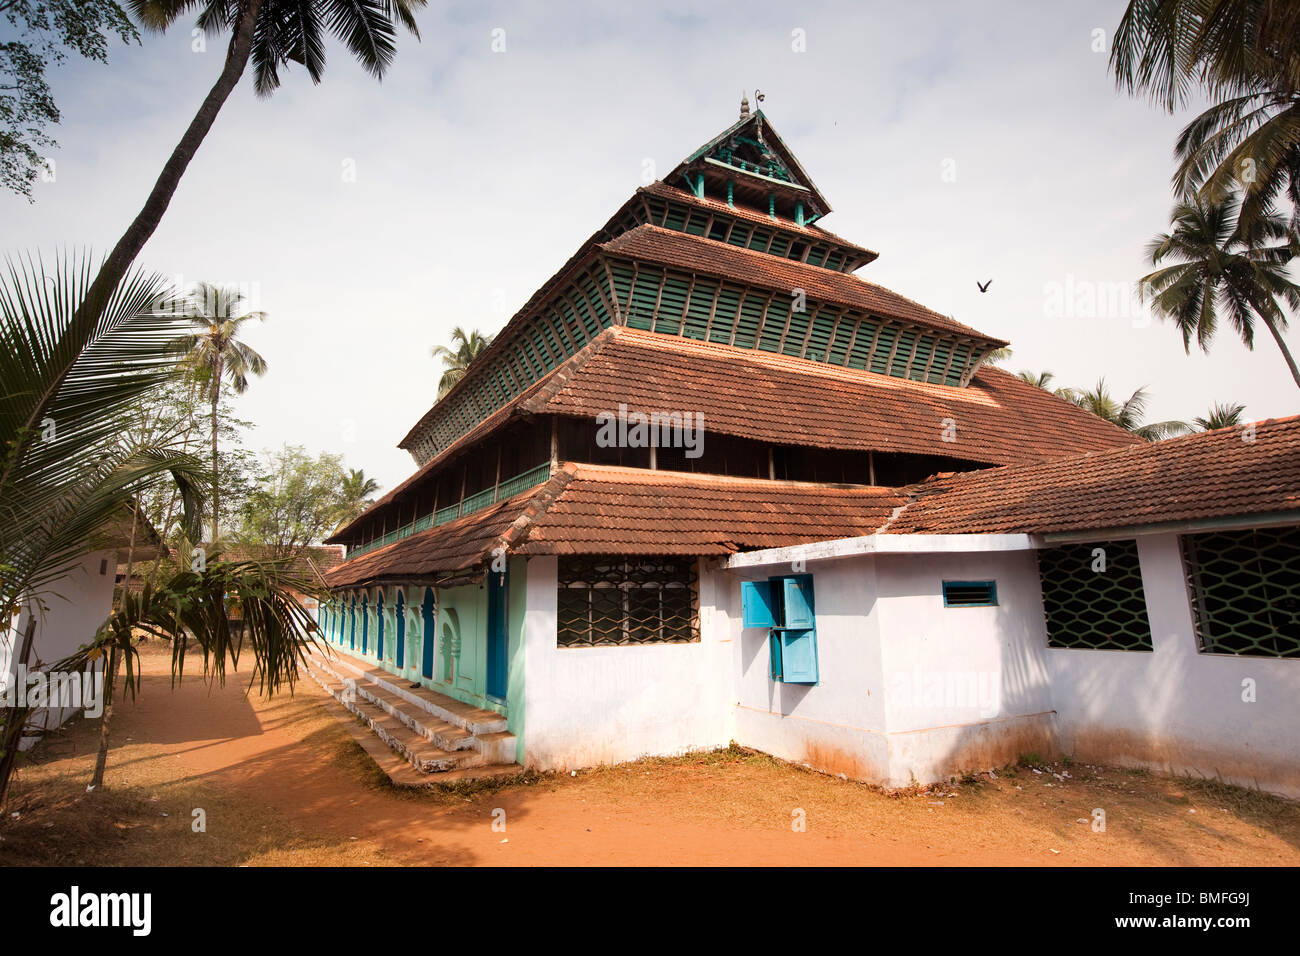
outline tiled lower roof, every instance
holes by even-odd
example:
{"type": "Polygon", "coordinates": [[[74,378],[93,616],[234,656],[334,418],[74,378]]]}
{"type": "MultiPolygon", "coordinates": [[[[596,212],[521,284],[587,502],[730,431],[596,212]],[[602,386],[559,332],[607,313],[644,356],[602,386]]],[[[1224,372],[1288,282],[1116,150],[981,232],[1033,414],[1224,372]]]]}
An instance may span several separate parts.
{"type": "Polygon", "coordinates": [[[764,480],[567,463],[545,484],[485,510],[411,536],[335,566],[325,577],[332,587],[349,587],[385,580],[425,580],[475,569],[499,546],[514,554],[670,554],[707,556],[868,534],[880,527],[905,500],[896,489],[764,480]]]}
{"type": "Polygon", "coordinates": [[[1236,427],[1047,462],[939,477],[909,489],[915,498],[887,528],[889,533],[1058,533],[1128,528],[1213,519],[1300,511],[1300,416],[1255,423],[1252,431],[1236,427]]]}
{"type": "Polygon", "coordinates": [[[631,411],[701,412],[706,436],[711,431],[778,444],[934,455],[998,465],[1027,462],[1134,444],[1135,436],[1015,376],[991,367],[982,368],[965,388],[922,383],[785,356],[621,327],[607,331],[570,374],[526,398],[520,405],[528,411],[590,418],[626,403],[631,411]],[[954,423],[956,441],[944,441],[946,419],[954,423]]]}

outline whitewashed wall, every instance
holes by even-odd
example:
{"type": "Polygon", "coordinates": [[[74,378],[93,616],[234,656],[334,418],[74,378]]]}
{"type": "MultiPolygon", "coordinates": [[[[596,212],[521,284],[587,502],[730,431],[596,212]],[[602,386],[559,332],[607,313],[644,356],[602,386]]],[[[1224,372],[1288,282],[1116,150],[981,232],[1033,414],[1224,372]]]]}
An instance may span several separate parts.
{"type": "Polygon", "coordinates": [[[820,682],[813,686],[773,682],[769,675],[767,630],[741,627],[741,581],[791,573],[790,561],[733,569],[706,566],[701,575],[701,640],[700,644],[561,649],[556,646],[556,561],[537,557],[528,563],[524,640],[526,761],[543,768],[580,767],[725,745],[730,740],[827,772],[894,787],[1005,765],[1026,753],[1147,766],[1214,777],[1300,797],[1300,661],[1199,654],[1176,535],[1153,535],[1138,540],[1155,650],[1150,653],[1049,648],[1033,550],[981,550],[979,537],[930,553],[877,553],[807,560],[804,571],[814,575],[820,682]],[[999,594],[996,608],[946,608],[941,597],[943,580],[995,580],[999,594]]]}
{"type": "Polygon", "coordinates": [[[889,786],[942,779],[968,769],[991,769],[1015,761],[1020,754],[1035,752],[1046,757],[1056,749],[1055,721],[1049,676],[1045,662],[1046,636],[1040,587],[1034,556],[1029,550],[948,554],[896,554],[877,557],[881,636],[890,760],[889,786]],[[941,590],[943,581],[994,580],[999,604],[993,607],[945,607],[941,590]]]}
{"type": "MultiPolygon", "coordinates": [[[[710,625],[711,611],[704,608],[700,643],[605,647],[561,648],[557,646],[557,563],[554,557],[530,558],[526,576],[527,595],[524,630],[525,701],[524,742],[526,764],[543,769],[577,768],[724,746],[729,742],[729,717],[733,707],[731,670],[732,652],[729,636],[710,625]]],[[[712,605],[711,582],[702,582],[702,604],[712,605]]]]}
{"type": "Polygon", "coordinates": [[[1047,660],[1065,748],[1084,759],[1155,767],[1174,772],[1197,774],[1300,797],[1300,661],[1199,653],[1177,535],[1165,534],[1138,538],[1142,575],[1152,627],[1153,652],[1048,649],[1047,660]],[[1246,680],[1254,683],[1255,702],[1243,700],[1246,680]]]}
{"type": "MultiPolygon", "coordinates": [[[[61,579],[50,587],[38,603],[32,602],[23,607],[9,632],[4,635],[0,653],[4,668],[0,672],[0,686],[8,686],[14,677],[21,638],[33,616],[37,622],[33,655],[30,666],[52,663],[67,656],[89,642],[111,611],[117,559],[115,550],[88,553],[61,579]]],[[[80,708],[47,708],[32,715],[32,724],[50,729],[58,726],[80,708]]]]}
{"type": "Polygon", "coordinates": [[[1015,760],[1020,753],[1049,750],[1054,746],[1053,714],[1043,651],[1042,609],[1033,557],[1025,551],[972,554],[866,555],[806,562],[814,582],[820,679],[816,686],[776,683],[768,677],[767,629],[740,630],[740,579],[790,573],[790,564],[751,570],[732,578],[728,611],[733,629],[740,634],[737,742],[826,771],[893,787],[936,780],[969,767],[990,768],[1015,760]],[[996,579],[1000,606],[989,608],[944,608],[941,581],[996,579]]]}
{"type": "MultiPolygon", "coordinates": [[[[719,589],[725,592],[725,601],[719,601],[718,616],[735,640],[734,664],[737,677],[736,742],[827,772],[882,782],[888,777],[888,750],[876,573],[873,557],[840,560],[808,562],[804,573],[813,574],[820,681],[816,686],[780,683],[771,680],[767,628],[742,629],[741,576],[720,572],[717,577],[719,589]]],[[[750,580],[791,573],[790,564],[745,574],[750,580]]]]}

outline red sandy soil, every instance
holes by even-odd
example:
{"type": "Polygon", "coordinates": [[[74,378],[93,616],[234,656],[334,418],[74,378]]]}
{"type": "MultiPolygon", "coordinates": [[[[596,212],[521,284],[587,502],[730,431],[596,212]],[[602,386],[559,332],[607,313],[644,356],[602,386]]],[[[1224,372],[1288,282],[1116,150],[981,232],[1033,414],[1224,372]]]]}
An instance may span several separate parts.
{"type": "Polygon", "coordinates": [[[23,769],[0,824],[0,863],[335,865],[811,864],[1154,865],[1300,865],[1300,804],[1213,783],[1114,768],[1058,765],[1041,774],[1024,767],[924,791],[893,795],[738,749],[657,760],[448,792],[396,790],[389,786],[333,713],[325,711],[323,691],[304,677],[293,696],[249,697],[237,673],[223,689],[191,676],[171,691],[165,655],[155,650],[143,654],[145,678],[138,700],[118,703],[105,790],[87,794],[100,722],[81,719],[45,743],[23,769]],[[1092,832],[1090,814],[1097,806],[1106,809],[1106,832],[1092,832]],[[196,806],[207,812],[206,832],[194,833],[190,823],[196,806]],[[791,829],[796,808],[806,813],[806,833],[791,829]],[[506,832],[492,828],[496,809],[505,810],[506,832]]]}

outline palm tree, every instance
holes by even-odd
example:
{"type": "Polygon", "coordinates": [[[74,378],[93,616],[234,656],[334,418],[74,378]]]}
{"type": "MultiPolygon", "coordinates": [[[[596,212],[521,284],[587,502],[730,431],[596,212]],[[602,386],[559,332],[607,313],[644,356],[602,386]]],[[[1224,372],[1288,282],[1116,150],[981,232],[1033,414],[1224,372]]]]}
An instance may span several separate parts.
{"type": "Polygon", "coordinates": [[[379,489],[379,485],[374,479],[366,477],[362,469],[350,469],[349,473],[344,479],[341,490],[340,519],[338,523],[339,529],[361,515],[373,502],[373,496],[379,489]]]}
{"type": "MultiPolygon", "coordinates": [[[[175,480],[181,494],[185,527],[196,532],[202,499],[200,463],[169,444],[143,441],[121,425],[139,398],[158,389],[176,373],[177,359],[172,344],[186,321],[176,310],[153,308],[169,298],[162,276],[130,271],[99,310],[87,310],[86,301],[96,270],[90,261],[61,257],[49,271],[40,260],[9,261],[0,283],[0,620],[9,620],[25,602],[38,602],[53,591],[75,562],[90,549],[100,531],[134,509],[134,498],[160,482],[175,480]]],[[[0,799],[6,788],[27,713],[20,708],[4,707],[0,759],[0,799]]],[[[26,666],[32,661],[34,629],[29,629],[12,653],[11,662],[26,666]]]]}
{"type": "Polygon", "coordinates": [[[130,0],[130,8],[144,28],[163,32],[185,14],[197,12],[197,26],[210,36],[231,35],[220,73],[165,165],[142,208],[102,264],[85,298],[86,324],[102,313],[112,293],[159,224],[184,173],[251,59],[253,63],[255,88],[260,96],[269,96],[280,84],[279,70],[292,62],[302,65],[313,83],[319,83],[325,66],[326,36],[333,35],[374,76],[381,79],[396,54],[395,39],[398,23],[419,38],[413,11],[424,6],[427,0],[130,0]]]}
{"type": "Polygon", "coordinates": [[[1110,393],[1102,377],[1093,390],[1070,390],[1064,396],[1080,407],[1148,441],[1155,441],[1185,433],[1191,430],[1187,423],[1174,420],[1152,423],[1143,423],[1150,397],[1145,386],[1136,389],[1128,399],[1121,401],[1110,393]]]}
{"type": "Polygon", "coordinates": [[[1223,403],[1215,402],[1205,417],[1195,417],[1192,423],[1202,430],[1206,431],[1239,426],[1246,406],[1240,403],[1223,403]]]}
{"type": "Polygon", "coordinates": [[[1181,197],[1218,203],[1240,186],[1245,192],[1242,219],[1248,223],[1269,210],[1275,198],[1284,193],[1292,203],[1291,231],[1300,223],[1300,6],[1275,0],[1131,0],[1115,34],[1110,62],[1119,86],[1131,93],[1146,93],[1169,113],[1187,103],[1196,86],[1214,102],[1182,131],[1176,145],[1175,187],[1181,197]]]}
{"type": "Polygon", "coordinates": [[[1239,219],[1239,201],[1231,199],[1219,204],[1194,200],[1177,205],[1173,211],[1173,229],[1153,240],[1147,249],[1153,266],[1168,260],[1178,263],[1151,273],[1140,280],[1139,291],[1144,301],[1150,301],[1157,314],[1178,324],[1188,351],[1193,334],[1203,351],[1207,351],[1217,328],[1219,314],[1223,311],[1247,347],[1253,348],[1255,318],[1259,319],[1272,335],[1299,387],[1300,371],[1282,336],[1288,320],[1279,302],[1300,309],[1300,286],[1291,280],[1286,267],[1300,246],[1288,233],[1287,223],[1275,213],[1261,214],[1248,224],[1239,219]]]}
{"type": "Polygon", "coordinates": [[[435,346],[432,350],[432,356],[442,360],[444,370],[439,381],[438,393],[439,399],[448,392],[464,377],[469,367],[474,361],[491,343],[493,335],[484,335],[475,330],[467,334],[464,329],[458,326],[452,329],[451,337],[453,348],[443,345],[435,346]]]}
{"type": "Polygon", "coordinates": [[[211,542],[218,542],[220,496],[218,456],[218,415],[222,384],[227,380],[237,394],[243,394],[248,386],[248,375],[264,375],[268,364],[259,353],[238,339],[243,326],[250,321],[265,321],[265,313],[240,311],[245,299],[240,291],[200,282],[191,299],[190,322],[198,331],[179,340],[178,344],[187,354],[190,365],[202,376],[207,385],[211,415],[212,495],[211,542]]]}

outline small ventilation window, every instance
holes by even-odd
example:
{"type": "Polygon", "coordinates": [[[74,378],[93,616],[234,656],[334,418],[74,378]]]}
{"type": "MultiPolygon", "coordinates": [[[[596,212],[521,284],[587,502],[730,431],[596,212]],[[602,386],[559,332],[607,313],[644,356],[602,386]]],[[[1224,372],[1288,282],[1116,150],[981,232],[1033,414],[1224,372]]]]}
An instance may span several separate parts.
{"type": "Polygon", "coordinates": [[[992,581],[944,581],[942,585],[944,603],[945,607],[977,607],[997,605],[996,583],[992,581]]]}

